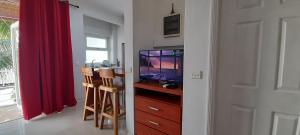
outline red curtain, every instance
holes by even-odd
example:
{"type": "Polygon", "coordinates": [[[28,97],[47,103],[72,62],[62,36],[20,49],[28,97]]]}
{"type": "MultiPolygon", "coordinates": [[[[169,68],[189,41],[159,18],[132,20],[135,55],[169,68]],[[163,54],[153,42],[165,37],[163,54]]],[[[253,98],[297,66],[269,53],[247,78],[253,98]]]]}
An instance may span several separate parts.
{"type": "Polygon", "coordinates": [[[72,106],[76,105],[76,102],[74,94],[74,79],[73,74],[72,51],[70,32],[70,27],[69,8],[68,3],[62,3],[57,0],[20,0],[20,44],[19,51],[20,87],[21,97],[24,119],[28,120],[43,113],[48,114],[55,112],[59,112],[63,110],[64,106],[72,106]]]}

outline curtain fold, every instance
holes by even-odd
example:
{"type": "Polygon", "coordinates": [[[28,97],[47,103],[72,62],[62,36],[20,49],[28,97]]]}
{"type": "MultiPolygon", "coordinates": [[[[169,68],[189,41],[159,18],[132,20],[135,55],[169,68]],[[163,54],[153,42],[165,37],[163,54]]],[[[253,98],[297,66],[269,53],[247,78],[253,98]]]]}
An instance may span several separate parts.
{"type": "Polygon", "coordinates": [[[73,74],[72,51],[70,28],[69,7],[67,3],[62,3],[57,0],[20,0],[20,45],[19,49],[20,87],[21,96],[24,119],[28,120],[43,113],[48,114],[61,111],[63,110],[64,106],[72,106],[76,105],[76,102],[74,94],[74,78],[73,74]]]}

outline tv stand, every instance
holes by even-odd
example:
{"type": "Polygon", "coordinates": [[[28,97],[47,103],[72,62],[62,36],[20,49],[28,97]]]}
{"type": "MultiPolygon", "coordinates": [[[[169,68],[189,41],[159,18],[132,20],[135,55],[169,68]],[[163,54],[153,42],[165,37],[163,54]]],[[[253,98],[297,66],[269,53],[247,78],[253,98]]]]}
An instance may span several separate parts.
{"type": "Polygon", "coordinates": [[[163,88],[159,83],[145,82],[134,83],[135,95],[135,131],[136,135],[146,135],[150,134],[161,135],[181,135],[182,113],[182,98],[183,92],[182,87],[176,88],[177,89],[163,88]]]}

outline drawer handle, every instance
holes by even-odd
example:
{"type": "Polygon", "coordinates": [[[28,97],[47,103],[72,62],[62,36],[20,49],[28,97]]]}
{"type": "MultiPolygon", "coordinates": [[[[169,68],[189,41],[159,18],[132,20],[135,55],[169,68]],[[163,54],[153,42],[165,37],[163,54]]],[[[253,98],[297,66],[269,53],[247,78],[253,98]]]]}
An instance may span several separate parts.
{"type": "Polygon", "coordinates": [[[159,126],[159,123],[154,122],[152,121],[148,121],[149,123],[154,125],[159,126]]]}
{"type": "Polygon", "coordinates": [[[155,111],[159,111],[160,109],[154,107],[148,106],[149,109],[155,111]]]}

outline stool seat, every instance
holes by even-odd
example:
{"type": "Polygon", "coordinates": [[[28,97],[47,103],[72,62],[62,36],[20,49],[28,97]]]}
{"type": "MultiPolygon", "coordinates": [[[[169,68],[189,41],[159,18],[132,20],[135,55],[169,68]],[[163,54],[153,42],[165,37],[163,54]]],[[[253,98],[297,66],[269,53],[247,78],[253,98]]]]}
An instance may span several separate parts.
{"type": "Polygon", "coordinates": [[[99,90],[101,90],[111,92],[123,91],[124,89],[124,87],[120,86],[114,86],[110,87],[101,85],[99,86],[99,90]]]}
{"type": "Polygon", "coordinates": [[[92,88],[97,87],[98,88],[102,83],[101,79],[96,79],[98,80],[94,80],[93,83],[88,83],[84,82],[81,84],[85,87],[89,87],[92,88]]]}

